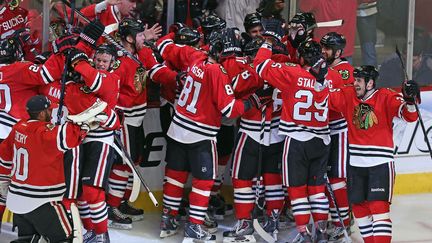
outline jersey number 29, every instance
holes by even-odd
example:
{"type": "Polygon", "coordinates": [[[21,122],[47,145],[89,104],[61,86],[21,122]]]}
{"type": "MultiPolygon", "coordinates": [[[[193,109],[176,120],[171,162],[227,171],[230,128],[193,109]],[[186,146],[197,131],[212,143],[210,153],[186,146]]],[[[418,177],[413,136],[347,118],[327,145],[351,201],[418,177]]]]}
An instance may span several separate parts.
{"type": "Polygon", "coordinates": [[[322,122],[326,121],[327,118],[328,108],[327,106],[321,106],[321,104],[313,101],[313,93],[309,90],[300,90],[295,93],[295,98],[298,99],[306,98],[307,99],[303,102],[297,102],[294,106],[293,113],[293,117],[295,120],[302,121],[311,121],[313,116],[314,117],[316,121],[322,122]],[[316,106],[313,108],[315,108],[313,112],[309,110],[311,106],[316,106]]]}

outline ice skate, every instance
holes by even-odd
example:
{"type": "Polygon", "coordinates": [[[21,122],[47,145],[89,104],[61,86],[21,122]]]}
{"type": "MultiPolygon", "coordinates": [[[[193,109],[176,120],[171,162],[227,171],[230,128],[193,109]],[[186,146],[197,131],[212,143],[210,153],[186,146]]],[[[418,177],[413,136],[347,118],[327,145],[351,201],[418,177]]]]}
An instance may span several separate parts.
{"type": "Polygon", "coordinates": [[[131,205],[129,201],[123,201],[118,208],[120,211],[122,213],[131,219],[133,222],[143,220],[144,218],[144,211],[141,209],[135,208],[135,207],[131,205]]]}
{"type": "Polygon", "coordinates": [[[96,242],[96,233],[92,230],[88,230],[83,236],[83,243],[92,243],[96,242]]]}
{"type": "Polygon", "coordinates": [[[173,235],[177,233],[178,227],[179,225],[175,217],[169,214],[170,210],[171,209],[164,208],[163,211],[163,215],[162,213],[160,228],[161,228],[160,237],[161,238],[165,238],[173,235]]]}
{"type": "Polygon", "coordinates": [[[256,240],[253,234],[254,230],[252,220],[242,219],[237,221],[237,223],[232,230],[223,232],[223,242],[229,243],[242,242],[256,242],[256,240]]]}
{"type": "Polygon", "coordinates": [[[216,235],[214,235],[205,230],[203,226],[199,224],[195,224],[188,221],[185,225],[184,236],[183,243],[215,243],[216,241],[216,235]]]}
{"type": "Polygon", "coordinates": [[[122,214],[118,208],[114,207],[108,207],[108,227],[118,229],[131,230],[132,228],[132,220],[128,217],[126,215],[122,214]]]}

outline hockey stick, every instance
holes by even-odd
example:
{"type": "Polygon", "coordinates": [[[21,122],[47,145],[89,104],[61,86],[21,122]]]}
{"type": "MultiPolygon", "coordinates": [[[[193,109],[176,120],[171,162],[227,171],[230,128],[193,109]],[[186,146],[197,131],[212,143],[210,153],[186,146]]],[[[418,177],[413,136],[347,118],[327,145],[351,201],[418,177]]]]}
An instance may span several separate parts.
{"type": "MultiPolygon", "coordinates": [[[[61,90],[58,109],[56,116],[57,119],[56,124],[59,125],[61,124],[61,119],[64,102],[65,91],[67,72],[68,68],[70,65],[70,59],[66,57],[66,60],[62,75],[61,84],[61,90]]],[[[71,3],[69,7],[72,9],[70,20],[68,19],[66,10],[64,7],[65,20],[69,20],[66,24],[67,24],[68,28],[68,33],[71,34],[72,32],[72,27],[74,19],[75,1],[76,0],[71,0],[71,3]]],[[[67,56],[69,56],[69,52],[68,50],[67,56]]]]}
{"type": "Polygon", "coordinates": [[[261,184],[263,183],[262,170],[262,145],[264,137],[265,123],[266,119],[265,110],[266,106],[261,107],[261,124],[260,137],[260,141],[258,149],[258,164],[257,179],[255,189],[255,207],[256,207],[253,211],[253,226],[255,230],[262,239],[269,243],[273,243],[276,242],[275,238],[263,229],[261,225],[258,220],[256,213],[259,210],[263,210],[265,201],[264,201],[263,205],[260,205],[260,192],[261,184]]]}
{"type": "Polygon", "coordinates": [[[348,232],[345,226],[342,218],[340,212],[339,208],[336,201],[333,189],[331,187],[329,179],[327,176],[327,174],[325,174],[326,181],[325,181],[327,189],[333,202],[335,206],[336,212],[338,216],[339,221],[342,226],[343,230],[344,237],[346,240],[346,242],[344,243],[351,243],[352,241],[348,234],[348,232]]]}
{"type": "Polygon", "coordinates": [[[70,213],[72,218],[73,228],[73,238],[72,243],[83,243],[82,224],[80,216],[79,211],[75,203],[72,203],[70,206],[70,213]]]}
{"type": "Polygon", "coordinates": [[[155,207],[158,207],[159,205],[156,199],[147,184],[142,176],[135,167],[133,161],[131,157],[128,153],[126,149],[120,139],[118,135],[114,135],[115,141],[118,143],[113,146],[116,151],[126,160],[123,160],[127,163],[134,173],[134,176],[137,175],[148,194],[155,207]],[[119,149],[116,145],[120,146],[120,148],[119,149]]]}
{"type": "MultiPolygon", "coordinates": [[[[414,102],[415,108],[418,115],[418,119],[422,129],[423,135],[424,133],[424,138],[428,148],[429,154],[432,160],[432,149],[430,144],[429,139],[427,135],[427,131],[424,124],[417,102],[414,102]]],[[[397,45],[396,46],[396,53],[399,59],[403,70],[405,75],[406,80],[410,80],[409,79],[404,63],[400,52],[397,45]]],[[[414,101],[416,98],[418,97],[414,97],[414,101]]]]}
{"type": "MultiPolygon", "coordinates": [[[[113,45],[119,50],[134,61],[142,67],[144,67],[143,63],[135,56],[124,48],[124,47],[115,41],[109,34],[104,31],[102,34],[103,37],[109,42],[113,45]]],[[[77,9],[72,10],[82,19],[87,23],[90,23],[91,21],[77,9]]],[[[62,0],[62,1],[66,6],[71,7],[71,4],[66,0],[62,0]]]]}
{"type": "Polygon", "coordinates": [[[318,28],[323,27],[335,27],[342,26],[344,24],[344,20],[340,19],[338,20],[322,22],[317,22],[316,24],[318,28]]]}

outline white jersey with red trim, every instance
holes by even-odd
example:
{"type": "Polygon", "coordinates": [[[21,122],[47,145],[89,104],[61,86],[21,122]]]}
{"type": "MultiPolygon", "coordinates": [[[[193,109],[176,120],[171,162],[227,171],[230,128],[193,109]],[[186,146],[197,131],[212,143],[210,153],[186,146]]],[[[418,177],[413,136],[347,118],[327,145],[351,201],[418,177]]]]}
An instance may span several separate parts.
{"type": "Polygon", "coordinates": [[[4,177],[10,175],[11,182],[7,196],[6,205],[13,213],[22,214],[28,213],[48,202],[57,201],[62,201],[66,187],[65,183],[63,159],[64,152],[78,145],[82,140],[85,135],[78,126],[68,123],[59,126],[55,126],[48,122],[44,122],[33,120],[28,121],[21,121],[14,126],[10,134],[0,145],[0,159],[2,162],[0,172],[4,177]]]}
{"type": "Polygon", "coordinates": [[[392,123],[394,117],[398,117],[410,122],[416,121],[418,117],[414,107],[410,108],[407,107],[401,95],[389,89],[383,88],[374,91],[370,96],[365,99],[358,99],[353,86],[340,89],[331,90],[329,102],[329,107],[336,111],[342,112],[347,121],[348,127],[348,135],[350,159],[350,164],[354,166],[363,167],[370,167],[389,162],[394,160],[393,154],[394,150],[393,133],[393,128],[392,123]]]}
{"type": "Polygon", "coordinates": [[[315,137],[323,139],[325,144],[330,144],[330,133],[328,123],[328,88],[322,86],[317,82],[312,74],[298,65],[291,63],[278,63],[270,59],[272,54],[271,46],[264,44],[259,50],[254,61],[258,75],[265,80],[271,85],[281,90],[283,106],[279,129],[279,134],[289,136],[300,141],[307,141],[315,137]]]}

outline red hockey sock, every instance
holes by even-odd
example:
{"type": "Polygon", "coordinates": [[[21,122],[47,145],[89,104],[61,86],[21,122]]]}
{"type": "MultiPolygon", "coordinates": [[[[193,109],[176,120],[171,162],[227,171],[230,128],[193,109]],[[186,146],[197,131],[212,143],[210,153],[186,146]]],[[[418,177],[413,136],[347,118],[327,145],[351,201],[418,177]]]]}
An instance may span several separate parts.
{"type": "Polygon", "coordinates": [[[271,215],[272,210],[277,210],[281,211],[283,206],[284,200],[284,192],[282,186],[282,178],[280,174],[272,173],[265,173],[263,174],[263,178],[265,189],[265,193],[266,209],[267,215],[271,215]]]}
{"type": "Polygon", "coordinates": [[[2,204],[0,204],[0,223],[2,221],[3,215],[5,211],[6,206],[2,204]]]}
{"type": "Polygon", "coordinates": [[[121,165],[115,164],[112,166],[112,170],[109,177],[109,189],[107,199],[107,204],[113,207],[118,207],[123,199],[128,181],[129,174],[129,170],[130,170],[129,166],[123,164],[121,165]]]}
{"type": "Polygon", "coordinates": [[[77,205],[80,215],[81,220],[83,224],[83,226],[87,231],[89,230],[93,230],[94,228],[94,226],[91,219],[90,213],[90,209],[88,203],[85,201],[79,201],[78,200],[77,205]]]}
{"type": "Polygon", "coordinates": [[[329,203],[328,199],[325,194],[325,185],[322,185],[318,186],[309,186],[307,187],[308,193],[308,199],[310,204],[312,215],[314,222],[323,221],[327,221],[328,217],[329,209],[329,203]]]}
{"type": "Polygon", "coordinates": [[[192,190],[189,195],[190,210],[189,211],[189,221],[196,224],[203,224],[205,216],[208,206],[211,189],[214,183],[214,180],[204,180],[193,178],[192,181],[192,190]]]}
{"type": "Polygon", "coordinates": [[[188,176],[188,171],[178,171],[170,169],[166,167],[165,170],[165,175],[163,187],[163,204],[164,208],[170,208],[170,214],[176,216],[178,212],[181,202],[183,195],[184,186],[187,180],[188,176]]]}
{"type": "MultiPolygon", "coordinates": [[[[334,193],[335,198],[340,214],[345,226],[349,226],[350,222],[349,213],[349,205],[347,193],[346,179],[344,178],[329,178],[332,189],[334,193]]],[[[334,225],[339,226],[341,226],[337,212],[333,201],[330,196],[326,188],[326,194],[329,200],[331,218],[334,225]]]]}
{"type": "Polygon", "coordinates": [[[390,206],[389,202],[385,201],[369,201],[368,204],[370,210],[372,214],[373,237],[375,242],[384,243],[390,243],[392,238],[392,222],[389,214],[390,206]]]}
{"type": "Polygon", "coordinates": [[[250,219],[251,217],[251,213],[253,209],[255,200],[255,195],[252,189],[252,181],[250,180],[243,180],[232,178],[232,182],[234,191],[234,204],[235,214],[237,219],[250,219]]]}
{"type": "Polygon", "coordinates": [[[87,185],[83,185],[83,192],[80,200],[87,201],[93,225],[94,225],[94,230],[96,234],[102,234],[108,231],[107,226],[108,221],[107,210],[105,199],[105,193],[103,189],[96,187],[87,185]]]}
{"type": "Polygon", "coordinates": [[[296,225],[299,231],[303,229],[303,226],[307,225],[309,223],[310,217],[311,207],[309,203],[308,198],[307,185],[302,185],[304,186],[295,186],[297,187],[292,186],[288,187],[288,192],[290,196],[293,213],[295,219],[296,225]]]}
{"type": "Polygon", "coordinates": [[[124,200],[129,200],[130,196],[132,192],[133,182],[134,178],[133,177],[133,173],[130,168],[129,169],[128,173],[129,173],[128,177],[128,181],[126,186],[125,193],[123,197],[124,200]]]}
{"type": "Polygon", "coordinates": [[[375,243],[373,235],[372,216],[367,202],[363,202],[363,203],[356,204],[352,204],[352,210],[357,222],[362,237],[365,243],[375,243]]]}

